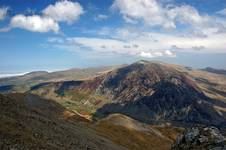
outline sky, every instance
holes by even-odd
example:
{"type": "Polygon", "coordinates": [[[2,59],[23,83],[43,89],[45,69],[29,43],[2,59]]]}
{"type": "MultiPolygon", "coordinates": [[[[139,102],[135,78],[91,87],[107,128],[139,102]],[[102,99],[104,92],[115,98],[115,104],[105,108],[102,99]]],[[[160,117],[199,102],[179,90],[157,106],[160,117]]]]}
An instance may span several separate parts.
{"type": "Polygon", "coordinates": [[[156,60],[188,66],[196,68],[213,67],[226,69],[226,0],[59,0],[0,0],[0,74],[10,74],[41,70],[51,71],[60,70],[71,68],[79,68],[130,63],[141,59],[150,60],[156,60]]]}

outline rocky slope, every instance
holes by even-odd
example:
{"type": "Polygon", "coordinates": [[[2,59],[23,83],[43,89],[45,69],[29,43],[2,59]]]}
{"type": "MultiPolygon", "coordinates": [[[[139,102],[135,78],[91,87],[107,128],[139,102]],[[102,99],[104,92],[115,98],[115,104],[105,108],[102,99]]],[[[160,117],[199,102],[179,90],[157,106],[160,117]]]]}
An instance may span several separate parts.
{"type": "Polygon", "coordinates": [[[181,71],[175,67],[162,63],[155,63],[144,61],[140,61],[133,64],[113,71],[108,73],[104,76],[97,78],[89,83],[82,84],[86,87],[85,84],[94,85],[95,93],[104,95],[113,101],[109,104],[107,104],[98,110],[97,111],[97,115],[101,114],[122,113],[144,122],[167,122],[185,124],[202,124],[220,126],[226,126],[225,114],[224,110],[222,113],[215,109],[214,106],[218,106],[222,108],[226,108],[226,103],[207,97],[192,77],[181,71]]]}
{"type": "Polygon", "coordinates": [[[185,131],[185,132],[183,135],[179,136],[176,142],[172,148],[172,150],[182,150],[180,149],[187,150],[225,150],[226,148],[226,139],[220,132],[217,128],[213,127],[195,127],[185,131]]]}

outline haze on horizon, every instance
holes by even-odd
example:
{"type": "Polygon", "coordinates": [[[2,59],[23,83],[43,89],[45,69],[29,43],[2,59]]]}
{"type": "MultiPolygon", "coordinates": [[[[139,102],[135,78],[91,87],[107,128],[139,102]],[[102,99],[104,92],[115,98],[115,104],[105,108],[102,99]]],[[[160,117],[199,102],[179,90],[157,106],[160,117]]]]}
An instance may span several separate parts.
{"type": "Polygon", "coordinates": [[[112,0],[108,1],[96,0],[64,0],[58,1],[54,0],[36,1],[32,1],[0,0],[0,54],[1,58],[0,69],[0,75],[9,75],[26,72],[42,70],[49,71],[81,67],[89,67],[131,63],[140,59],[155,60],[189,66],[196,68],[212,67],[226,69],[226,1],[224,0],[152,0],[112,0]]]}

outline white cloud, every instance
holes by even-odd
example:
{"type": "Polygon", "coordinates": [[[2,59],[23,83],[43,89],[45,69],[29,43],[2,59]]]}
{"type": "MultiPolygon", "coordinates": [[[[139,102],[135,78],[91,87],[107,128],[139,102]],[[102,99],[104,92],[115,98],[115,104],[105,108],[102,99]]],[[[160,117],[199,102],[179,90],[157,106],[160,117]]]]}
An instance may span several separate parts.
{"type": "MultiPolygon", "coordinates": [[[[158,26],[164,28],[179,28],[180,25],[183,25],[183,29],[180,28],[180,34],[175,29],[176,33],[168,30],[162,33],[154,32],[142,32],[137,29],[133,30],[124,29],[116,30],[114,33],[113,37],[116,38],[133,42],[144,48],[140,53],[140,55],[148,57],[152,57],[154,56],[153,52],[143,51],[145,49],[154,49],[152,50],[166,49],[164,55],[175,55],[169,50],[184,52],[188,51],[191,52],[202,52],[213,53],[226,52],[226,41],[224,37],[226,37],[226,23],[225,18],[201,13],[195,8],[186,4],[178,6],[176,5],[162,5],[161,1],[153,0],[115,0],[112,6],[112,8],[119,10],[126,22],[134,23],[142,21],[151,27],[158,26]]],[[[221,10],[218,14],[219,14],[224,15],[226,10],[221,10]]]]}
{"type": "Polygon", "coordinates": [[[148,52],[144,52],[142,51],[139,55],[142,57],[150,58],[159,57],[165,56],[168,57],[176,57],[176,55],[172,52],[169,50],[164,50],[166,51],[162,50],[164,51],[160,51],[148,52]]]}
{"type": "Polygon", "coordinates": [[[80,15],[82,15],[84,12],[82,7],[79,3],[75,2],[67,1],[69,0],[63,0],[65,1],[60,1],[55,3],[54,5],[50,5],[42,11],[44,15],[53,19],[56,21],[61,22],[65,22],[72,23],[77,20],[79,19],[80,15]]]}
{"type": "Polygon", "coordinates": [[[9,74],[11,73],[5,74],[0,73],[0,78],[5,78],[12,77],[21,76],[26,74],[30,72],[26,72],[22,73],[15,73],[9,74]]]}
{"type": "MultiPolygon", "coordinates": [[[[156,26],[158,26],[167,29],[174,29],[178,27],[178,25],[182,24],[183,25],[187,25],[194,30],[199,30],[203,32],[212,28],[217,29],[221,27],[220,22],[216,22],[216,20],[215,16],[210,16],[206,14],[200,14],[197,9],[189,5],[184,4],[179,6],[170,4],[164,5],[163,5],[161,1],[155,0],[115,0],[111,8],[118,10],[122,15],[126,22],[132,23],[136,23],[142,21],[151,27],[156,26]]],[[[223,9],[222,12],[224,12],[223,9]]]]}
{"type": "Polygon", "coordinates": [[[72,38],[67,38],[65,39],[66,43],[61,43],[57,41],[54,40],[55,43],[52,43],[52,41],[47,41],[54,45],[58,45],[58,47],[64,47],[71,48],[68,50],[73,51],[90,51],[90,50],[97,53],[106,53],[122,54],[127,55],[144,57],[149,58],[166,56],[167,57],[172,57],[176,56],[174,53],[169,50],[155,49],[149,49],[151,48],[148,42],[146,43],[141,43],[138,41],[123,41],[114,39],[98,38],[77,37],[70,37],[72,38]]]}
{"type": "Polygon", "coordinates": [[[165,50],[167,51],[164,51],[164,54],[167,56],[175,57],[176,55],[169,50],[165,50]]]}
{"type": "Polygon", "coordinates": [[[81,51],[92,51],[96,53],[107,53],[122,54],[134,56],[138,56],[150,58],[157,57],[175,57],[178,52],[208,53],[226,53],[226,42],[224,37],[226,37],[226,33],[216,34],[210,34],[206,37],[202,37],[198,36],[197,37],[189,36],[183,36],[183,34],[167,33],[168,32],[159,33],[157,32],[143,31],[132,28],[124,28],[112,29],[108,28],[111,32],[105,34],[105,38],[83,37],[73,37],[65,38],[63,43],[56,42],[51,44],[55,45],[55,43],[62,46],[60,47],[70,46],[70,51],[77,51],[78,49],[81,51]]]}
{"type": "Polygon", "coordinates": [[[8,7],[3,7],[1,8],[0,9],[0,20],[4,20],[6,16],[8,11],[8,7]]]}
{"type": "MultiPolygon", "coordinates": [[[[12,29],[13,28],[19,28],[28,30],[34,32],[47,32],[52,31],[56,33],[59,32],[60,27],[59,26],[59,22],[64,22],[71,23],[75,21],[79,18],[80,15],[84,13],[82,6],[78,3],[77,2],[73,2],[66,0],[62,0],[64,1],[59,1],[52,5],[47,6],[42,12],[42,15],[38,15],[32,14],[34,15],[28,15],[18,14],[12,17],[8,26],[0,29],[0,32],[6,32],[12,29]]],[[[3,8],[5,9],[0,9],[0,19],[7,14],[6,13],[8,8],[3,8]]]]}
{"type": "Polygon", "coordinates": [[[141,52],[140,55],[142,57],[151,58],[155,57],[149,52],[141,52]]]}
{"type": "Polygon", "coordinates": [[[115,0],[112,6],[113,9],[118,9],[119,11],[123,16],[123,17],[127,22],[134,23],[138,20],[142,20],[147,24],[151,26],[161,26],[165,28],[175,28],[175,23],[170,20],[167,17],[164,11],[164,10],[158,2],[154,0],[115,0]]]}
{"type": "Polygon", "coordinates": [[[53,19],[45,17],[42,17],[37,15],[29,16],[21,15],[17,15],[13,17],[12,18],[10,22],[10,28],[19,28],[24,29],[35,32],[45,32],[52,31],[57,32],[59,31],[59,27],[58,23],[53,20],[53,19]]]}
{"type": "Polygon", "coordinates": [[[217,14],[219,14],[225,16],[226,16],[226,8],[224,9],[223,9],[217,12],[217,14]]]}
{"type": "Polygon", "coordinates": [[[168,17],[175,22],[177,22],[181,24],[189,24],[193,26],[194,27],[206,25],[208,25],[208,23],[211,23],[212,19],[210,16],[206,15],[200,15],[198,11],[193,7],[188,5],[183,5],[181,6],[176,6],[167,10],[166,9],[167,17],[168,17]]]}

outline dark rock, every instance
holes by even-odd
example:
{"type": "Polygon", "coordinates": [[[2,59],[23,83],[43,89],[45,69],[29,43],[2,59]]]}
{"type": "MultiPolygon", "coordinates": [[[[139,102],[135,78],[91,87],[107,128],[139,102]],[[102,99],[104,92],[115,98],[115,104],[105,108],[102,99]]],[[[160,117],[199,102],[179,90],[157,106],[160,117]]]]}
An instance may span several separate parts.
{"type": "Polygon", "coordinates": [[[180,136],[179,136],[174,145],[172,148],[172,150],[182,150],[180,149],[187,150],[225,150],[226,146],[226,139],[216,127],[204,127],[206,128],[200,127],[193,127],[193,128],[186,130],[184,134],[180,136]]]}

